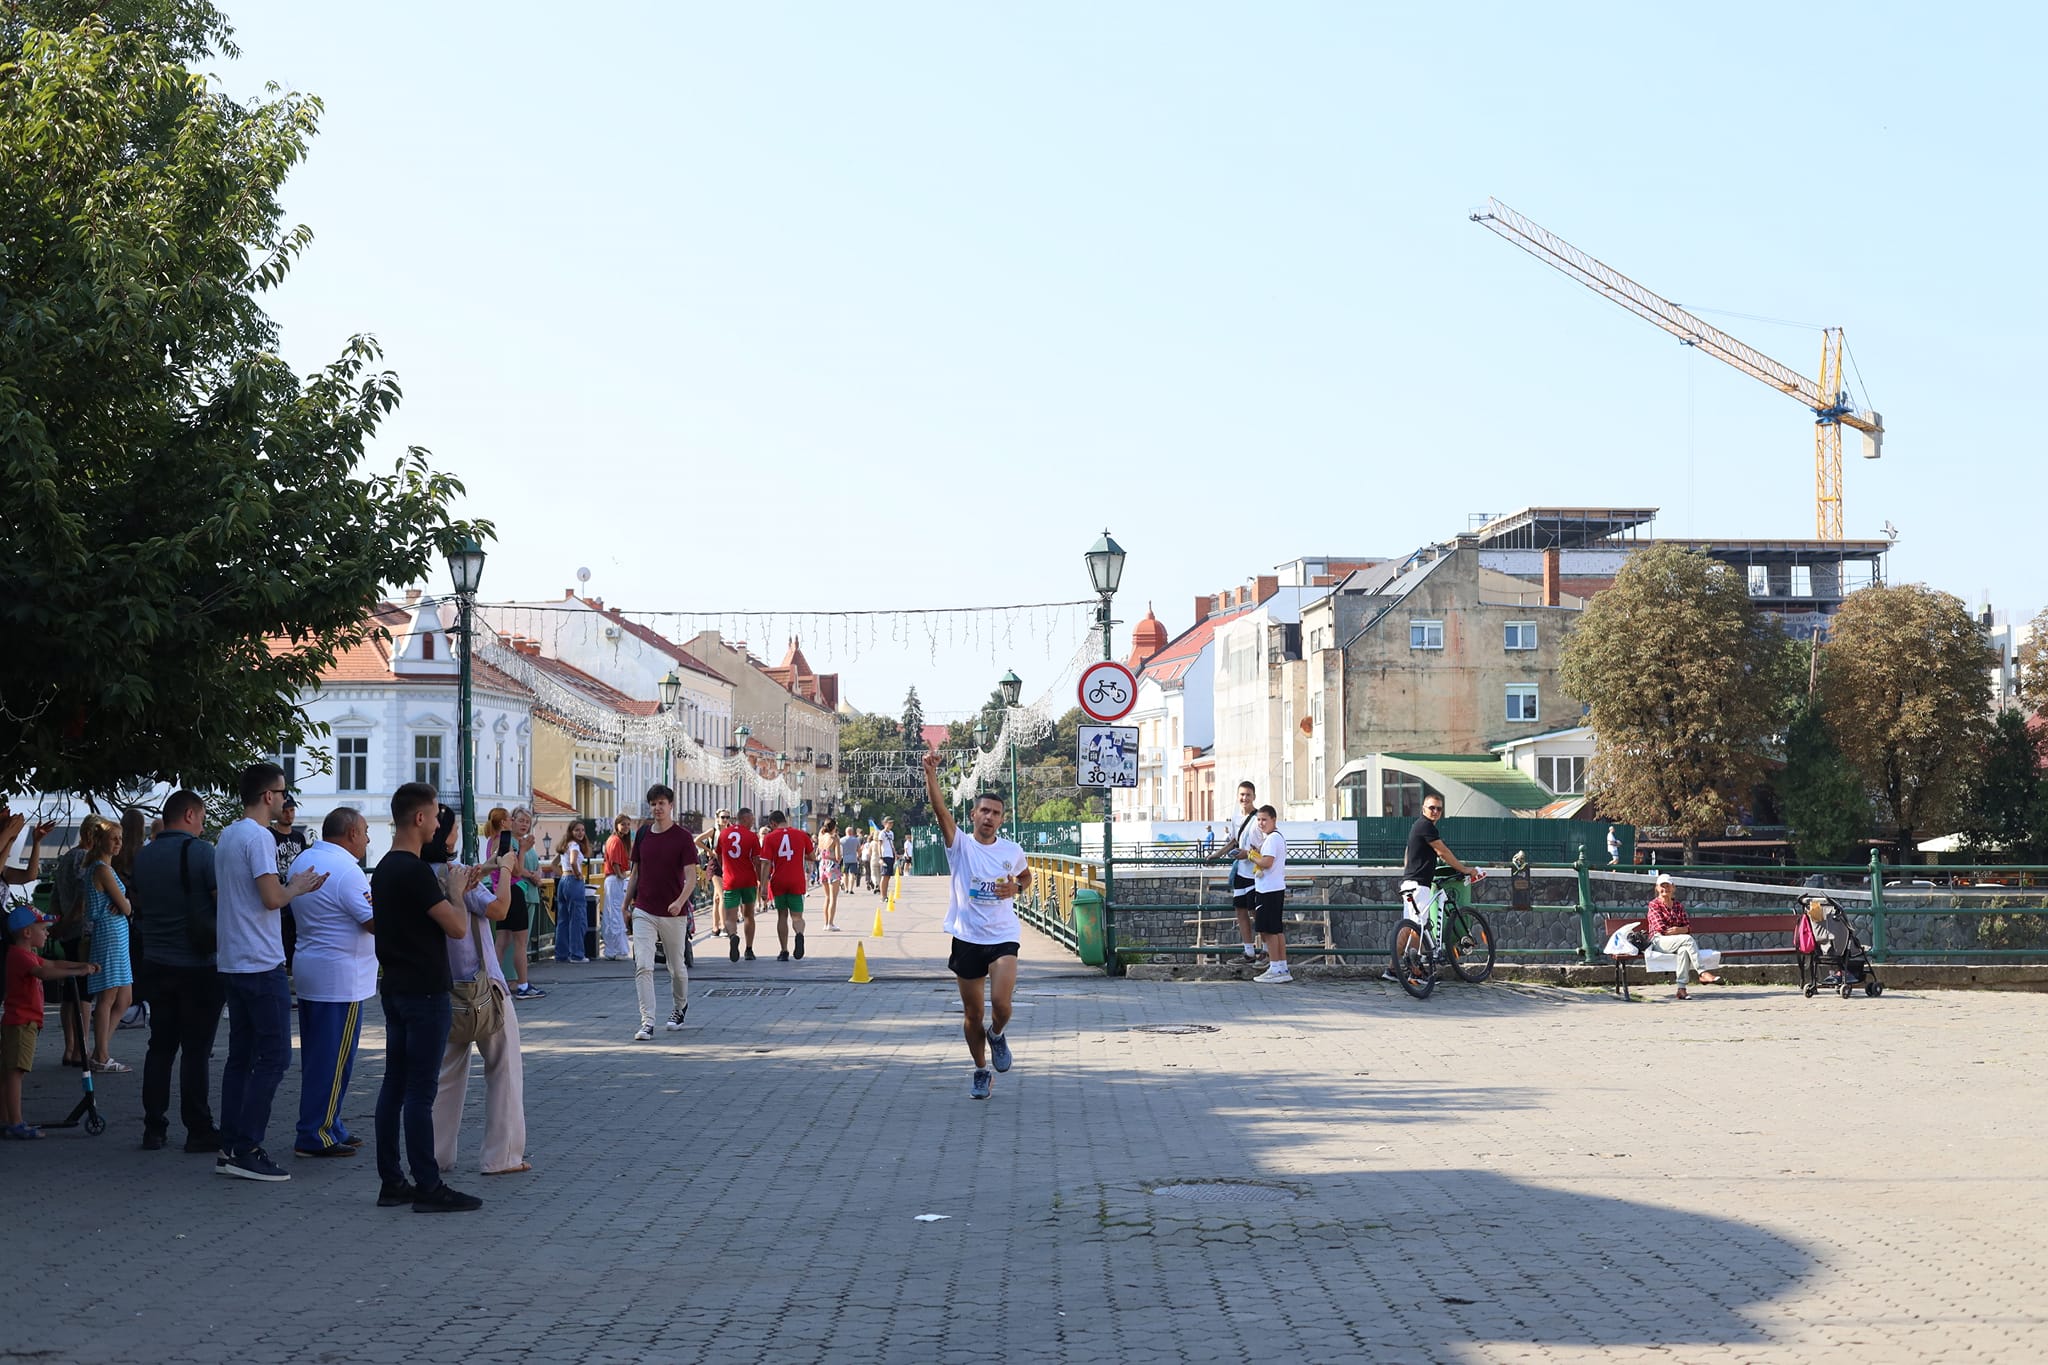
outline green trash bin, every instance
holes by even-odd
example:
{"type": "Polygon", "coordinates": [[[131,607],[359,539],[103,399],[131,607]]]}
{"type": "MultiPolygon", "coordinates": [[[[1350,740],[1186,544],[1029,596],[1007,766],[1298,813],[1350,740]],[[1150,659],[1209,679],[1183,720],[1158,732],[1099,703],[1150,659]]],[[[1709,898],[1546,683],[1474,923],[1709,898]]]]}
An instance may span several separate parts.
{"type": "Polygon", "coordinates": [[[1101,966],[1104,962],[1103,903],[1101,893],[1091,888],[1082,888],[1075,892],[1073,898],[1073,925],[1077,952],[1084,965],[1101,966]]]}

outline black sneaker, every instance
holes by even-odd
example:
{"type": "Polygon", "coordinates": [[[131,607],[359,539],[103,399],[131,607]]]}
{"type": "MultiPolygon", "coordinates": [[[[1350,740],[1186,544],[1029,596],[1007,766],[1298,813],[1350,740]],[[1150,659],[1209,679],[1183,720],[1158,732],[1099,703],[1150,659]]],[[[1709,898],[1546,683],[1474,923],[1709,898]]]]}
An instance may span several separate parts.
{"type": "Polygon", "coordinates": [[[291,1180],[290,1174],[277,1166],[264,1150],[259,1148],[242,1157],[228,1159],[216,1167],[217,1173],[248,1180],[276,1183],[291,1180]]]}
{"type": "Polygon", "coordinates": [[[413,1212],[434,1213],[473,1211],[481,1208],[483,1201],[476,1196],[461,1194],[444,1182],[429,1191],[418,1192],[412,1204],[413,1212]]]}
{"type": "Polygon", "coordinates": [[[398,1182],[382,1182],[377,1204],[381,1208],[389,1208],[410,1205],[418,1198],[418,1191],[410,1182],[402,1180],[398,1182]]]}
{"type": "Polygon", "coordinates": [[[787,962],[791,960],[789,951],[785,949],[779,952],[777,961],[781,962],[787,962]]]}
{"type": "Polygon", "coordinates": [[[738,936],[731,936],[729,943],[729,961],[736,963],[741,960],[741,951],[738,936]]]}
{"type": "Polygon", "coordinates": [[[338,1158],[355,1156],[357,1149],[338,1143],[329,1147],[309,1149],[295,1148],[293,1153],[296,1157],[311,1158],[338,1158]]]}
{"type": "Polygon", "coordinates": [[[750,947],[744,951],[744,956],[745,960],[750,961],[756,960],[755,952],[750,947]]]}
{"type": "Polygon", "coordinates": [[[805,935],[801,932],[794,934],[794,948],[793,957],[797,960],[803,959],[805,955],[805,935]]]}
{"type": "Polygon", "coordinates": [[[196,1134],[189,1134],[184,1146],[184,1152],[194,1154],[214,1154],[218,1156],[221,1150],[222,1140],[217,1130],[196,1134]]]}
{"type": "Polygon", "coordinates": [[[164,1149],[167,1143],[166,1135],[160,1132],[146,1131],[142,1139],[141,1148],[146,1151],[155,1151],[164,1149]]]}

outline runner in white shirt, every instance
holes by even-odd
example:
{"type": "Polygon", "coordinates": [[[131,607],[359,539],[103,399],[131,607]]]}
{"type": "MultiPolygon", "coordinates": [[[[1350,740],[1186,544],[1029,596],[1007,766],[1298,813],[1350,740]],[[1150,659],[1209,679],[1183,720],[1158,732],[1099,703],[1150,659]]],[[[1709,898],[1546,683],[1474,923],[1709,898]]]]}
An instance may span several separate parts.
{"type": "Polygon", "coordinates": [[[937,817],[951,872],[949,907],[942,927],[953,939],[947,967],[955,974],[963,1008],[963,1030],[974,1065],[970,1094],[975,1099],[990,1098],[994,1071],[1009,1071],[1013,1058],[1006,1038],[1022,933],[1013,900],[1031,881],[1026,857],[1020,846],[999,834],[1006,810],[1003,797],[989,792],[978,796],[971,811],[972,833],[959,829],[939,788],[939,754],[927,751],[923,761],[928,801],[937,817]],[[992,1017],[987,1027],[983,1023],[984,1000],[991,1000],[992,1017]]]}
{"type": "Polygon", "coordinates": [[[1271,963],[1267,971],[1253,979],[1257,982],[1269,984],[1292,982],[1287,956],[1284,926],[1286,859],[1286,839],[1277,829],[1277,812],[1270,804],[1257,808],[1257,845],[1246,849],[1248,859],[1256,869],[1255,892],[1255,927],[1263,938],[1271,963]]]}

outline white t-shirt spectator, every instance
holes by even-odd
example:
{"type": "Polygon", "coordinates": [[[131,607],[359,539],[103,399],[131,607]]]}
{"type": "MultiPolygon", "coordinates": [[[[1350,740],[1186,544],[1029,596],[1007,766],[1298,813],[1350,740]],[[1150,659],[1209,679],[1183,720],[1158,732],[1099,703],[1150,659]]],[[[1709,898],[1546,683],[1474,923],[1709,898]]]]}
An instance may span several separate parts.
{"type": "Polygon", "coordinates": [[[893,830],[884,829],[880,836],[881,846],[881,856],[886,859],[892,859],[895,855],[895,835],[893,830]]]}
{"type": "Polygon", "coordinates": [[[999,898],[994,891],[997,881],[1015,877],[1028,866],[1026,855],[1018,844],[1001,836],[992,844],[983,845],[965,828],[956,828],[954,843],[947,850],[951,875],[949,905],[943,924],[943,931],[964,942],[987,945],[1021,941],[1021,928],[1012,899],[999,898]]]}
{"type": "MultiPolygon", "coordinates": [[[[1246,849],[1256,847],[1259,837],[1256,814],[1240,814],[1233,823],[1233,841],[1236,847],[1246,849]]],[[[1257,869],[1249,859],[1234,860],[1232,865],[1234,873],[1247,881],[1256,881],[1257,869]]]]}
{"type": "Polygon", "coordinates": [[[345,849],[335,844],[320,842],[300,854],[289,869],[292,875],[309,870],[327,874],[329,880],[318,890],[293,900],[297,936],[292,969],[297,998],[319,1002],[364,1002],[377,994],[377,963],[374,937],[365,927],[372,918],[369,878],[345,849]]]}
{"type": "Polygon", "coordinates": [[[245,816],[225,828],[217,841],[215,863],[217,884],[218,970],[224,973],[259,973],[284,966],[280,912],[264,906],[255,882],[260,876],[278,874],[278,845],[272,830],[245,816]]]}
{"type": "Polygon", "coordinates": [[[1268,866],[1258,871],[1255,886],[1256,892],[1264,893],[1285,890],[1286,862],[1286,841],[1284,835],[1276,828],[1271,834],[1264,836],[1258,850],[1261,856],[1272,860],[1268,866]]]}

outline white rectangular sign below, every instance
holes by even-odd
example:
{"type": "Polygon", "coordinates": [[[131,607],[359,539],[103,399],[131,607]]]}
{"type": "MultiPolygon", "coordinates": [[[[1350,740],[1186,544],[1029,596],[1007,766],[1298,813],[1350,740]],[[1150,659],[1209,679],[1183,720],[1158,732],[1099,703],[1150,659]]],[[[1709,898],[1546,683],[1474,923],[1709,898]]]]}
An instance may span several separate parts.
{"type": "Polygon", "coordinates": [[[1078,728],[1078,786],[1085,787],[1132,788],[1137,787],[1138,731],[1136,727],[1083,725],[1078,728]]]}

